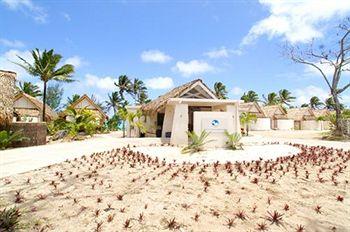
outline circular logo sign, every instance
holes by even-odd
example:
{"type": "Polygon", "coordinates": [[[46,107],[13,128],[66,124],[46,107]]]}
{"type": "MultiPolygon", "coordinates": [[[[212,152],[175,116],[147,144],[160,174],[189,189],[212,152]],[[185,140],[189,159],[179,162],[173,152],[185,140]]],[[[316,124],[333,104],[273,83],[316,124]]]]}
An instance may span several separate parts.
{"type": "Polygon", "coordinates": [[[214,121],[213,119],[211,123],[212,125],[213,126],[218,126],[219,124],[219,120],[214,119],[214,121]]]}

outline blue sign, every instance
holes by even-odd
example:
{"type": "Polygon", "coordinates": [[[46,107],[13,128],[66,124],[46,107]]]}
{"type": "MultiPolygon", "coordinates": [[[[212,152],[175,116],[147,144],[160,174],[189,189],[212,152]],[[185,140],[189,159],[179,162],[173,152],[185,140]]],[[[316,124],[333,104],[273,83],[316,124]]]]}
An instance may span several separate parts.
{"type": "Polygon", "coordinates": [[[219,120],[215,119],[213,121],[212,119],[212,123],[211,121],[212,126],[218,126],[220,124],[219,120]]]}

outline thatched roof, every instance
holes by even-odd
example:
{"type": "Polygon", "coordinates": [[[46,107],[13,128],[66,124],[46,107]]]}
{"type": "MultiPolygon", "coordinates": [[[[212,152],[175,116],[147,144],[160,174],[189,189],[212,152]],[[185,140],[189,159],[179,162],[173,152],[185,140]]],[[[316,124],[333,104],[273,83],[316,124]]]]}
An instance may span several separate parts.
{"type": "MultiPolygon", "coordinates": [[[[27,94],[22,92],[19,92],[21,93],[17,94],[14,100],[14,102],[23,97],[25,98],[33,104],[39,112],[42,112],[43,108],[43,102],[38,99],[27,94]]],[[[52,120],[56,118],[57,118],[57,113],[52,110],[47,104],[46,107],[46,111],[45,109],[46,119],[48,120],[52,120]]],[[[20,113],[18,108],[13,109],[18,113],[20,113]]],[[[23,108],[20,109],[23,110],[23,108]]],[[[26,111],[21,111],[24,112],[26,111]]],[[[29,108],[28,110],[30,110],[29,108]]]]}
{"type": "Polygon", "coordinates": [[[320,117],[321,116],[326,116],[330,114],[331,112],[330,110],[326,109],[314,109],[312,110],[316,118],[320,117]]]}
{"type": "Polygon", "coordinates": [[[93,107],[94,107],[94,109],[90,109],[89,107],[89,110],[95,111],[102,116],[100,117],[104,119],[108,118],[108,117],[105,112],[101,109],[101,107],[96,104],[92,99],[85,94],[71,104],[70,107],[75,108],[77,108],[78,105],[85,100],[93,107]]]}
{"type": "Polygon", "coordinates": [[[295,108],[289,109],[287,110],[287,114],[288,118],[292,119],[296,121],[311,120],[315,120],[316,118],[314,114],[314,113],[311,108],[307,107],[302,107],[300,108],[295,108]]]}
{"type": "Polygon", "coordinates": [[[259,118],[263,118],[267,117],[265,113],[262,109],[260,105],[258,103],[254,102],[251,102],[247,103],[240,103],[239,106],[239,111],[240,113],[244,112],[248,112],[254,114],[259,118]]]}
{"type": "Polygon", "coordinates": [[[202,84],[206,89],[208,91],[212,94],[214,99],[218,99],[217,98],[211,89],[200,79],[197,79],[177,87],[146,104],[141,107],[142,111],[158,111],[164,107],[169,99],[172,98],[178,98],[182,96],[185,93],[198,84],[202,84]]]}
{"type": "Polygon", "coordinates": [[[270,118],[281,119],[288,119],[287,114],[283,108],[279,105],[271,105],[267,106],[263,106],[262,109],[266,116],[270,118]]]}

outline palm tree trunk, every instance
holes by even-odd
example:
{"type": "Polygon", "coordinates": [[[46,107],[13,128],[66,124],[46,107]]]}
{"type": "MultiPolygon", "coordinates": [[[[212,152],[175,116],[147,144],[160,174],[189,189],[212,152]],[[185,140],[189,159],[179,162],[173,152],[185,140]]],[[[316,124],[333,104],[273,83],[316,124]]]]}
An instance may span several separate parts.
{"type": "Polygon", "coordinates": [[[47,83],[48,82],[44,81],[44,85],[43,96],[43,104],[42,117],[42,121],[45,122],[46,120],[45,116],[46,108],[46,97],[47,83]]]}
{"type": "Polygon", "coordinates": [[[123,132],[123,138],[125,138],[125,120],[123,120],[122,128],[123,132]]]}

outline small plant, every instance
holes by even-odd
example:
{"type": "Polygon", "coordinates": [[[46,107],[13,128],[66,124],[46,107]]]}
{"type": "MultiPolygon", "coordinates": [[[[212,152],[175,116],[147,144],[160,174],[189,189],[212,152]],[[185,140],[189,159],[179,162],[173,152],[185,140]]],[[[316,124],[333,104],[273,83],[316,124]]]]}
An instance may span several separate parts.
{"type": "Polygon", "coordinates": [[[170,230],[175,230],[180,228],[180,225],[177,223],[175,218],[173,218],[169,220],[166,220],[166,228],[170,230]]]}
{"type": "Polygon", "coordinates": [[[234,219],[227,219],[226,224],[226,225],[229,229],[234,226],[234,219]]]}
{"type": "Polygon", "coordinates": [[[317,205],[315,208],[316,213],[321,214],[321,206],[317,205]]]}
{"type": "Polygon", "coordinates": [[[338,195],[337,197],[337,201],[343,202],[344,198],[343,196],[338,195]]]}
{"type": "Polygon", "coordinates": [[[0,212],[0,231],[17,231],[19,224],[19,218],[22,216],[17,208],[6,209],[6,208],[1,211],[0,212]]]}
{"type": "Polygon", "coordinates": [[[117,198],[120,202],[121,201],[123,200],[123,195],[119,194],[118,193],[117,198]]]}
{"type": "Polygon", "coordinates": [[[10,131],[2,130],[4,131],[0,131],[0,150],[3,150],[9,147],[15,142],[20,142],[24,140],[28,140],[28,138],[24,136],[23,135],[22,130],[14,132],[10,131]]]}
{"type": "Polygon", "coordinates": [[[281,214],[276,211],[272,212],[274,213],[268,212],[268,215],[266,219],[272,223],[270,224],[274,224],[278,225],[281,224],[283,214],[281,214]]]}
{"type": "Polygon", "coordinates": [[[138,219],[139,222],[143,222],[144,220],[144,214],[142,213],[140,213],[138,219]]]}
{"type": "Polygon", "coordinates": [[[296,229],[296,232],[304,232],[305,231],[305,227],[301,225],[298,225],[296,229]]]}
{"type": "Polygon", "coordinates": [[[108,223],[112,222],[115,216],[115,214],[109,214],[107,218],[107,221],[108,223]]]}
{"type": "Polygon", "coordinates": [[[230,133],[227,131],[225,131],[225,134],[227,138],[227,142],[226,143],[229,149],[236,150],[240,149],[239,150],[243,149],[242,147],[242,143],[240,141],[242,137],[241,136],[239,133],[230,133]]]}
{"type": "Polygon", "coordinates": [[[124,229],[128,229],[131,228],[131,219],[126,219],[124,223],[123,222],[123,227],[124,229]]]}
{"type": "Polygon", "coordinates": [[[198,222],[199,220],[200,215],[197,213],[196,213],[193,219],[194,219],[194,221],[198,222]]]}
{"type": "Polygon", "coordinates": [[[268,229],[267,224],[264,222],[260,222],[262,223],[258,223],[257,226],[257,230],[260,231],[267,231],[268,229]]]}
{"type": "Polygon", "coordinates": [[[181,152],[184,153],[194,153],[205,150],[204,149],[204,145],[214,140],[210,140],[206,141],[206,140],[210,133],[206,132],[207,131],[202,131],[199,136],[193,131],[191,132],[187,132],[187,134],[191,141],[189,145],[183,148],[181,152]]]}
{"type": "Polygon", "coordinates": [[[242,220],[246,220],[247,218],[247,217],[244,211],[242,210],[240,211],[239,211],[236,213],[235,214],[236,217],[242,220]]]}

